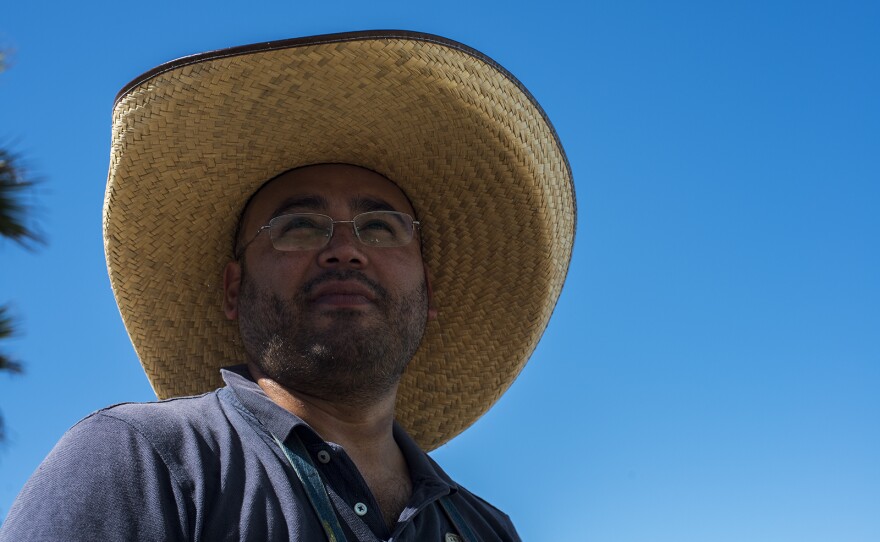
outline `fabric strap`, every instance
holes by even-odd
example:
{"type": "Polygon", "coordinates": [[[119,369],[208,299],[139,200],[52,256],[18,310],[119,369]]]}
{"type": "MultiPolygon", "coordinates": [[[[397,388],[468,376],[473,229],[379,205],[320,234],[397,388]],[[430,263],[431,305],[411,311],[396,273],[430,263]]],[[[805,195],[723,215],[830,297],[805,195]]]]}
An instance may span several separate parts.
{"type": "MultiPolygon", "coordinates": [[[[227,401],[244,415],[245,420],[255,428],[270,435],[286,457],[304,488],[313,509],[318,516],[329,542],[348,542],[331,503],[321,476],[300,438],[294,430],[290,439],[293,449],[272,433],[267,431],[255,416],[240,403],[234,393],[223,387],[219,393],[221,399],[227,401]]],[[[439,503],[464,542],[480,542],[480,538],[472,530],[447,494],[439,499],[439,503]]]]}
{"type": "Polygon", "coordinates": [[[462,538],[462,542],[480,542],[480,538],[475,534],[457,509],[452,501],[448,496],[440,497],[439,502],[459,534],[462,538]]]}
{"type": "MultiPolygon", "coordinates": [[[[299,437],[294,433],[291,439],[294,449],[290,448],[276,436],[271,435],[284,453],[305,488],[313,508],[319,517],[329,542],[345,542],[346,538],[330,501],[321,477],[299,437]]],[[[480,542],[479,538],[471,529],[447,494],[439,498],[439,503],[464,542],[480,542]]]]}
{"type": "Polygon", "coordinates": [[[279,446],[293,468],[304,487],[312,507],[318,515],[329,542],[346,542],[346,538],[331,503],[322,480],[307,451],[299,438],[294,432],[291,439],[292,449],[273,434],[272,437],[279,446]]]}
{"type": "Polygon", "coordinates": [[[312,507],[318,516],[329,542],[348,542],[330,502],[324,485],[302,442],[294,432],[293,444],[296,449],[296,453],[288,447],[277,437],[265,428],[259,420],[243,405],[229,388],[225,387],[218,392],[220,399],[240,412],[245,420],[257,431],[266,435],[270,435],[281,450],[293,468],[305,491],[312,507]]]}

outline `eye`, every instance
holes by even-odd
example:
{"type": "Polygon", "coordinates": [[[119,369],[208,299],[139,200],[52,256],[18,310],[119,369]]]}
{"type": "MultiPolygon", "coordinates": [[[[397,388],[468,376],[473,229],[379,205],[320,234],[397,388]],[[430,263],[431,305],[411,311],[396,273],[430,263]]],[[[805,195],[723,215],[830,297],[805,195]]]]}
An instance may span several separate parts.
{"type": "Polygon", "coordinates": [[[320,227],[314,218],[301,215],[293,216],[283,223],[282,231],[287,231],[299,229],[311,229],[320,227]]]}
{"type": "Polygon", "coordinates": [[[359,223],[358,228],[363,231],[388,232],[394,232],[396,228],[393,226],[387,218],[381,218],[373,217],[368,220],[359,223]]]}
{"type": "Polygon", "coordinates": [[[390,211],[375,211],[361,214],[355,218],[356,228],[361,241],[368,245],[387,246],[397,246],[408,240],[407,233],[406,215],[390,211]]]}
{"type": "Polygon", "coordinates": [[[309,214],[291,214],[279,216],[270,221],[272,233],[272,237],[276,239],[282,238],[320,236],[326,235],[328,227],[327,222],[327,218],[321,215],[309,214]]]}

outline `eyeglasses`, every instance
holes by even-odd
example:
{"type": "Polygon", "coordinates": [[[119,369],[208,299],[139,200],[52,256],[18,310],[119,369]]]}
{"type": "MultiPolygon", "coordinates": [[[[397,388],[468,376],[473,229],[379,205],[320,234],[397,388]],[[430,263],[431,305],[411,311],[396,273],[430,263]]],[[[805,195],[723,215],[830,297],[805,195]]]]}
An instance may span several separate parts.
{"type": "Polygon", "coordinates": [[[357,215],[351,220],[334,220],[327,215],[308,213],[296,213],[281,215],[271,219],[267,225],[261,227],[256,233],[236,254],[238,260],[249,245],[254,242],[263,231],[268,229],[273,246],[276,250],[285,251],[311,250],[321,248],[329,243],[334,231],[334,224],[352,224],[355,234],[362,244],[372,247],[396,247],[408,244],[413,239],[415,227],[421,224],[406,213],[390,211],[374,211],[357,215]]]}

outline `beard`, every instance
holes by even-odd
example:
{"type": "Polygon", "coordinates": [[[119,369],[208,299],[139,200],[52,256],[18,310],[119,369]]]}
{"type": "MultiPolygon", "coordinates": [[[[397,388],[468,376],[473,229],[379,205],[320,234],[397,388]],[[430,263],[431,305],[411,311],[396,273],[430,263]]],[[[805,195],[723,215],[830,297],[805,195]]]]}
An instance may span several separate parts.
{"type": "Polygon", "coordinates": [[[427,289],[424,281],[415,290],[394,295],[356,270],[329,271],[307,282],[290,300],[269,292],[251,280],[242,261],[239,324],[242,341],[248,357],[271,379],[289,389],[350,406],[363,406],[375,403],[394,388],[420,344],[425,331],[428,310],[427,289]],[[374,310],[369,314],[353,309],[336,309],[320,319],[308,314],[310,292],[321,283],[333,280],[355,280],[370,288],[375,298],[374,310]]]}

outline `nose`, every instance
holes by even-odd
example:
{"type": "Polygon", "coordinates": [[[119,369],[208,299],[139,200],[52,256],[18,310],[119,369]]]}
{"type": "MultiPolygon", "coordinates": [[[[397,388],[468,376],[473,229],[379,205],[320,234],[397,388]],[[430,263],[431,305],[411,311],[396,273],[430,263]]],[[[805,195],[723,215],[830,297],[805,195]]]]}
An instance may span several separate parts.
{"type": "Polygon", "coordinates": [[[363,250],[364,246],[357,237],[354,231],[353,223],[334,223],[333,231],[330,240],[320,251],[318,255],[319,266],[330,268],[345,268],[360,269],[366,266],[368,262],[367,256],[363,250]]]}

